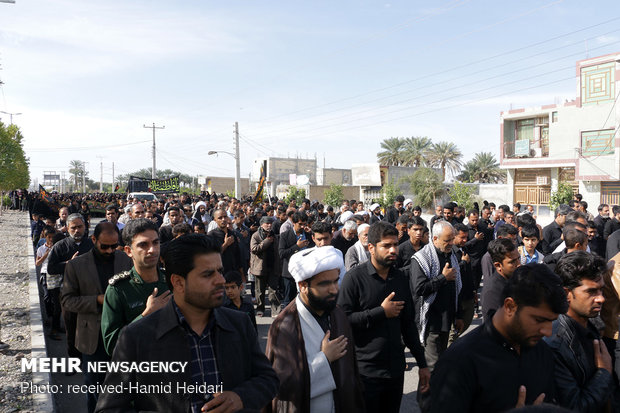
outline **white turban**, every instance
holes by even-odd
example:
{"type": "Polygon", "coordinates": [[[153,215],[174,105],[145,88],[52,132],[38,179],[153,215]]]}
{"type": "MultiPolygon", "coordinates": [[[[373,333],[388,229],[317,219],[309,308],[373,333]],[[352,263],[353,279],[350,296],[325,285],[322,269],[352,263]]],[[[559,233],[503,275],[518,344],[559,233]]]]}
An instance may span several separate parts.
{"type": "Polygon", "coordinates": [[[374,211],[376,209],[380,207],[380,204],[376,203],[373,203],[369,208],[370,211],[374,211]]]}
{"type": "Polygon", "coordinates": [[[346,222],[349,219],[354,215],[352,211],[345,211],[340,215],[339,220],[342,223],[346,222]]]}
{"type": "Polygon", "coordinates": [[[342,252],[332,246],[327,246],[323,247],[315,247],[297,252],[290,257],[288,268],[290,273],[297,283],[308,279],[322,272],[335,269],[339,270],[339,277],[341,280],[346,271],[344,266],[344,262],[342,252]]]}

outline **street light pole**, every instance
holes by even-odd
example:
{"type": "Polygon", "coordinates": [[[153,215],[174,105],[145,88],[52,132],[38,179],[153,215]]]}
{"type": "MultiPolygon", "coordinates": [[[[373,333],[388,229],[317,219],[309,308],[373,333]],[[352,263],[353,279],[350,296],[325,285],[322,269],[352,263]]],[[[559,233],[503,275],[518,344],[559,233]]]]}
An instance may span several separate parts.
{"type": "MultiPolygon", "coordinates": [[[[239,173],[238,175],[239,167],[239,158],[234,154],[230,152],[224,151],[208,151],[208,155],[216,155],[220,153],[224,153],[229,155],[235,159],[236,163],[235,184],[235,198],[239,199],[238,198],[239,194],[240,194],[239,187],[239,173]]],[[[238,154],[238,149],[237,152],[238,154]]]]}
{"type": "Polygon", "coordinates": [[[235,122],[235,132],[234,137],[235,151],[235,155],[234,157],[236,162],[235,177],[235,198],[239,199],[240,195],[240,165],[239,142],[239,135],[238,122],[235,122]]]}
{"type": "Polygon", "coordinates": [[[21,113],[13,113],[2,111],[0,111],[0,113],[6,114],[10,116],[10,125],[13,125],[13,116],[17,116],[23,114],[21,113]]]}

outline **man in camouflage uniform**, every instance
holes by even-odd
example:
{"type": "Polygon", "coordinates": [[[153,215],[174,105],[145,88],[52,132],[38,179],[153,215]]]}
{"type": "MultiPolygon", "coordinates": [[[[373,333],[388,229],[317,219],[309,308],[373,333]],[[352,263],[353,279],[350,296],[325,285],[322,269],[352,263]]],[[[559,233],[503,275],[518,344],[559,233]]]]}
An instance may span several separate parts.
{"type": "Polygon", "coordinates": [[[159,234],[153,221],[142,218],[129,221],[125,227],[122,234],[126,254],[134,261],[131,270],[120,273],[111,278],[105,294],[101,322],[102,334],[105,347],[108,354],[112,355],[117,340],[121,329],[132,322],[156,311],[164,306],[171,297],[165,279],[165,275],[158,267],[160,253],[159,234]]]}

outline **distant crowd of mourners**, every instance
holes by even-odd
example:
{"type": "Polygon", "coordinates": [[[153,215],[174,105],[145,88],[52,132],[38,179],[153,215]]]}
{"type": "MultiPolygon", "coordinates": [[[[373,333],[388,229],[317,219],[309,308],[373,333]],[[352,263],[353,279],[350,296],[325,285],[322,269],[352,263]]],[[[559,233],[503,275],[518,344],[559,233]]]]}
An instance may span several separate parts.
{"type": "Polygon", "coordinates": [[[335,208],[305,198],[299,203],[273,199],[258,202],[213,194],[165,196],[149,202],[126,198],[126,194],[51,195],[60,207],[57,214],[44,202],[21,192],[12,207],[28,209],[32,215],[31,233],[43,291],[49,339],[58,339],[66,333],[67,355],[89,361],[184,362],[186,367],[178,372],[113,371],[84,373],[85,384],[104,384],[103,392],[88,392],[88,411],[229,412],[237,411],[320,412],[400,412],[403,392],[406,346],[414,357],[418,370],[417,404],[423,412],[479,412],[532,411],[620,412],[620,343],[618,339],[620,308],[620,206],[599,205],[596,218],[578,193],[570,203],[556,207],[552,223],[542,228],[531,205],[498,205],[486,202],[469,210],[450,202],[438,205],[428,223],[422,216],[422,209],[401,195],[387,208],[350,199],[335,208]],[[89,238],[89,199],[105,203],[105,219],[97,224],[89,238]],[[265,352],[259,345],[257,317],[272,317],[265,352]],[[128,382],[148,386],[134,392],[113,390],[128,382]],[[172,391],[160,386],[172,382],[172,391]]]}

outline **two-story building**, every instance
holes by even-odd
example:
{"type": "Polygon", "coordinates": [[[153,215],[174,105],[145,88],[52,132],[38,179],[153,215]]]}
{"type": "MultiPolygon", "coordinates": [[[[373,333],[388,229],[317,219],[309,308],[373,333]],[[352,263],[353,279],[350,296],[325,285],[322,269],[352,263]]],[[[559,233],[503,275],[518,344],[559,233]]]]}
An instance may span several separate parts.
{"type": "Polygon", "coordinates": [[[531,204],[544,207],[548,206],[550,193],[556,189],[559,181],[569,182],[576,192],[580,192],[589,205],[589,209],[595,216],[597,206],[601,203],[620,205],[620,136],[618,132],[620,120],[620,105],[618,98],[620,91],[620,52],[576,62],[577,99],[561,104],[551,104],[533,108],[515,109],[501,113],[500,152],[500,167],[507,170],[509,191],[514,203],[531,204]]]}

